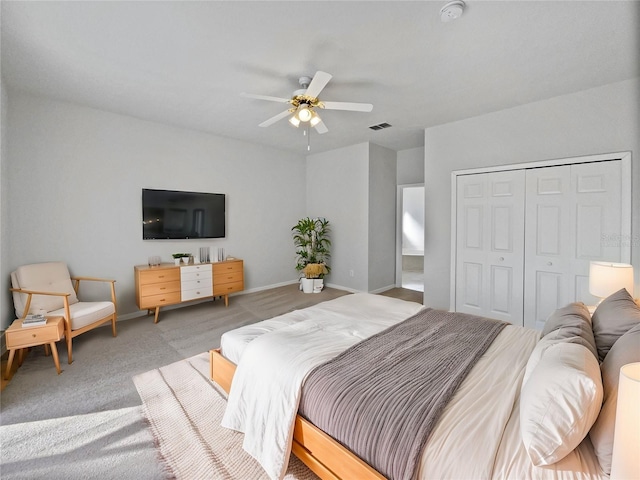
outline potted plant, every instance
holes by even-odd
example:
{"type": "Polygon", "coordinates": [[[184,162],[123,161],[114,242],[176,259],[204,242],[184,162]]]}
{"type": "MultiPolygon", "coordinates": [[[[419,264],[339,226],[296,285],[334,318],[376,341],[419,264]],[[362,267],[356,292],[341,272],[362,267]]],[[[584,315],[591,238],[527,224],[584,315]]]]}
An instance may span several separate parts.
{"type": "Polygon", "coordinates": [[[297,258],[296,266],[296,270],[301,273],[301,280],[302,288],[305,293],[318,292],[322,289],[324,275],[329,274],[330,268],[327,263],[330,256],[329,248],[331,244],[329,237],[330,229],[329,222],[323,218],[316,218],[312,219],[307,217],[300,220],[292,229],[297,258]]]}
{"type": "Polygon", "coordinates": [[[185,261],[183,262],[187,264],[189,260],[188,260],[191,255],[190,253],[175,253],[171,255],[173,256],[175,265],[180,265],[181,260],[185,261]],[[186,261],[183,260],[186,258],[186,261]]]}

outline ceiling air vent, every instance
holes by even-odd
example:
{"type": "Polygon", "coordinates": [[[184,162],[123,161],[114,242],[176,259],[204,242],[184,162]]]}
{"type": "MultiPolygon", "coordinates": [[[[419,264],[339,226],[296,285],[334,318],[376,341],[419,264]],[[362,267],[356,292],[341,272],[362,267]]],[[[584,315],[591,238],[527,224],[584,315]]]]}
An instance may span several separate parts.
{"type": "Polygon", "coordinates": [[[369,127],[369,128],[375,131],[376,131],[388,128],[392,126],[391,124],[385,122],[375,125],[369,127]]]}

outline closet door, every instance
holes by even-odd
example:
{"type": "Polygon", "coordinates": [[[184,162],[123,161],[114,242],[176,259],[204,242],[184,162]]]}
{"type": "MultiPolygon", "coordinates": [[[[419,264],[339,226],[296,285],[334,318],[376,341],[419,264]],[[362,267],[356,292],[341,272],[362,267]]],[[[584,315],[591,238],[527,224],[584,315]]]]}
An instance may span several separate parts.
{"type": "Polygon", "coordinates": [[[621,242],[607,241],[619,237],[622,231],[621,161],[614,160],[526,170],[526,200],[524,310],[526,327],[541,329],[548,316],[556,309],[576,300],[595,305],[597,300],[588,293],[589,262],[593,260],[624,261],[621,242]]]}
{"type": "Polygon", "coordinates": [[[524,198],[525,174],[523,170],[458,176],[456,189],[457,215],[455,307],[456,311],[503,320],[518,325],[523,325],[524,198]]]}

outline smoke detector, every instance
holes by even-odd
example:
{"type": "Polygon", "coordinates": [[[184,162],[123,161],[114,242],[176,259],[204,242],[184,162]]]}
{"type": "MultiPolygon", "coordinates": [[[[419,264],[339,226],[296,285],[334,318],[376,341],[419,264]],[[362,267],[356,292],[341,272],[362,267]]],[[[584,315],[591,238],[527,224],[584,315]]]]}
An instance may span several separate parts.
{"type": "Polygon", "coordinates": [[[442,22],[449,22],[454,20],[460,17],[463,13],[465,6],[464,1],[460,0],[455,0],[448,3],[441,8],[440,13],[440,18],[442,22]]]}

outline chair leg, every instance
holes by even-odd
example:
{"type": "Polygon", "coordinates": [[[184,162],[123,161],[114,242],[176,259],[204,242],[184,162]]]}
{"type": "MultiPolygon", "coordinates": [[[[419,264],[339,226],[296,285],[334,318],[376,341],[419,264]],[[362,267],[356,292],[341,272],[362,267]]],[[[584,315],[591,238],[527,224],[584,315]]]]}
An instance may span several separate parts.
{"type": "Polygon", "coordinates": [[[71,364],[72,362],[72,340],[71,335],[66,335],[67,338],[66,339],[68,355],[68,364],[71,364]]]}
{"type": "Polygon", "coordinates": [[[116,320],[115,316],[111,321],[112,323],[112,329],[113,337],[117,337],[116,320]]]}

